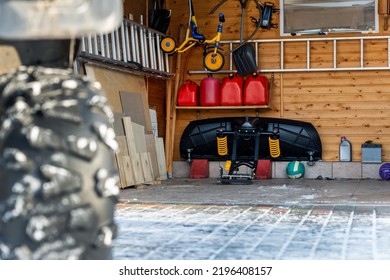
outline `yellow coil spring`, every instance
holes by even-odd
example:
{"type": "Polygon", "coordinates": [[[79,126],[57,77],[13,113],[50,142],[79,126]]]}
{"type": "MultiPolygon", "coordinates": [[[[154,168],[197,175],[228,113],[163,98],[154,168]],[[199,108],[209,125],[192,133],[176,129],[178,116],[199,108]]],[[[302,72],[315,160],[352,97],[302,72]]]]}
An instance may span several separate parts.
{"type": "Polygon", "coordinates": [[[228,154],[227,136],[227,135],[223,136],[218,136],[217,139],[217,143],[218,153],[220,156],[224,156],[228,154]]]}
{"type": "Polygon", "coordinates": [[[281,152],[280,151],[280,143],[279,139],[272,139],[270,136],[269,138],[269,144],[270,154],[272,158],[276,158],[280,156],[281,152]]]}

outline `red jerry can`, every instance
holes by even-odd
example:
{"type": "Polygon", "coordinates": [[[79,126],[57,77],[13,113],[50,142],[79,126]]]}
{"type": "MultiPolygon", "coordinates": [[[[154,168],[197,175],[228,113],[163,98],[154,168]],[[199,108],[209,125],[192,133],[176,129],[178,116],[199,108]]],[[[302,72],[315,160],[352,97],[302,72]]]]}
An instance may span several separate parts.
{"type": "Polygon", "coordinates": [[[184,84],[181,85],[178,92],[177,101],[178,106],[195,106],[199,105],[199,85],[194,82],[190,80],[186,80],[184,84]]]}
{"type": "Polygon", "coordinates": [[[244,105],[267,105],[268,103],[268,82],[267,77],[259,75],[256,71],[252,75],[247,77],[245,82],[244,91],[244,105]]]}
{"type": "Polygon", "coordinates": [[[230,75],[222,80],[222,84],[220,94],[220,105],[225,106],[239,106],[243,105],[243,94],[244,78],[239,76],[235,74],[228,74],[230,75]]]}
{"type": "Polygon", "coordinates": [[[211,76],[208,76],[208,77],[201,80],[200,87],[200,106],[218,106],[220,102],[219,103],[220,95],[220,90],[221,84],[219,80],[218,79],[211,76]]]}

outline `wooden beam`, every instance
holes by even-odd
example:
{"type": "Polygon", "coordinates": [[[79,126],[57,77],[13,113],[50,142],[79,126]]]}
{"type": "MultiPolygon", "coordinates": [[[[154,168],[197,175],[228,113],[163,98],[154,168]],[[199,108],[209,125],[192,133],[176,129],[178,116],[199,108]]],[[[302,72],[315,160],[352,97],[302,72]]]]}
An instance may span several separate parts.
{"type": "MultiPolygon", "coordinates": [[[[179,85],[181,78],[180,74],[181,64],[181,53],[178,53],[177,56],[175,74],[176,72],[175,79],[175,84],[173,90],[174,93],[172,95],[172,81],[170,80],[167,81],[167,114],[166,137],[166,142],[165,144],[167,167],[168,178],[171,178],[173,175],[173,159],[174,141],[175,133],[176,111],[176,105],[177,93],[179,85]]],[[[179,30],[179,43],[183,42],[184,36],[184,31],[187,29],[182,25],[180,25],[179,30]]]]}

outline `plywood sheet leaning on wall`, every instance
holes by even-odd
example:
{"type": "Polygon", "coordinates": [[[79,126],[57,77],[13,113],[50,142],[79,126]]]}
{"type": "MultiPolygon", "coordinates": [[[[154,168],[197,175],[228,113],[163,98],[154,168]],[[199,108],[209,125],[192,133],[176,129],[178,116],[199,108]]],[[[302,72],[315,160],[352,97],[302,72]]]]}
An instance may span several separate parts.
{"type": "Polygon", "coordinates": [[[125,134],[122,118],[124,117],[124,114],[120,112],[114,112],[114,121],[113,125],[114,131],[116,136],[124,136],[125,134]]]}
{"type": "Polygon", "coordinates": [[[152,125],[147,97],[147,93],[134,92],[130,92],[120,91],[120,95],[122,110],[125,116],[129,116],[132,118],[132,122],[139,124],[145,127],[146,133],[153,133],[152,125]]]}
{"type": "Polygon", "coordinates": [[[165,152],[164,147],[164,143],[163,138],[159,137],[160,138],[155,138],[155,144],[157,156],[157,160],[159,173],[157,177],[155,178],[158,180],[163,180],[167,179],[167,170],[165,152]]]}
{"type": "Polygon", "coordinates": [[[159,177],[159,173],[157,153],[156,149],[155,136],[152,134],[146,134],[145,137],[146,144],[147,148],[147,150],[149,153],[150,158],[151,166],[154,176],[153,180],[161,180],[159,177]]]}
{"type": "Polygon", "coordinates": [[[135,148],[138,153],[143,153],[147,152],[146,142],[145,137],[145,130],[144,126],[134,122],[132,118],[131,121],[134,137],[134,142],[135,148]]]}
{"type": "Polygon", "coordinates": [[[151,162],[150,153],[146,152],[142,152],[144,153],[139,153],[142,170],[144,177],[144,183],[147,184],[153,184],[154,182],[154,176],[151,162]]]}
{"type": "Polygon", "coordinates": [[[140,184],[144,183],[144,179],[141,162],[140,156],[136,149],[134,134],[132,122],[130,117],[124,117],[123,120],[124,127],[126,136],[127,144],[128,149],[134,176],[135,184],[140,184]]]}
{"type": "Polygon", "coordinates": [[[119,136],[115,136],[119,146],[119,151],[116,156],[118,170],[120,178],[121,188],[125,188],[145,184],[153,184],[160,183],[157,181],[167,179],[166,172],[165,158],[163,142],[162,138],[156,138],[151,134],[145,134],[145,128],[137,123],[132,122],[131,117],[124,116],[120,121],[124,127],[125,135],[119,136]]]}
{"type": "Polygon", "coordinates": [[[150,156],[150,152],[148,151],[146,141],[145,130],[144,126],[138,124],[134,122],[132,122],[132,124],[134,144],[137,154],[139,154],[144,181],[143,183],[153,183],[154,179],[151,160],[150,156]]]}
{"type": "Polygon", "coordinates": [[[126,137],[125,135],[121,136],[116,136],[116,139],[118,143],[119,149],[119,150],[116,154],[116,159],[118,170],[120,182],[120,185],[122,189],[135,184],[133,170],[128,150],[127,142],[126,137]]]}
{"type": "Polygon", "coordinates": [[[150,134],[146,136],[146,142],[148,151],[150,155],[152,165],[152,169],[154,174],[154,179],[158,181],[161,180],[165,180],[168,178],[167,174],[166,159],[165,154],[164,143],[163,138],[159,137],[154,137],[154,135],[150,134]]]}

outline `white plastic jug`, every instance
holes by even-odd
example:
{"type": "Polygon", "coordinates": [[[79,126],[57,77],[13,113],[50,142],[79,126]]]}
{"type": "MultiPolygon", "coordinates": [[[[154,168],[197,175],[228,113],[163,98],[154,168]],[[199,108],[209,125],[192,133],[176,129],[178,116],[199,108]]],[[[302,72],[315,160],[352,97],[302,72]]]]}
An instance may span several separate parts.
{"type": "Polygon", "coordinates": [[[350,141],[347,140],[345,136],[342,136],[339,148],[339,160],[344,162],[348,162],[352,160],[352,146],[350,142],[350,141]]]}

